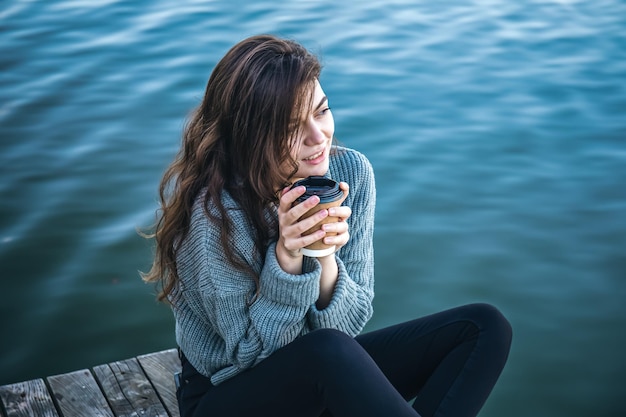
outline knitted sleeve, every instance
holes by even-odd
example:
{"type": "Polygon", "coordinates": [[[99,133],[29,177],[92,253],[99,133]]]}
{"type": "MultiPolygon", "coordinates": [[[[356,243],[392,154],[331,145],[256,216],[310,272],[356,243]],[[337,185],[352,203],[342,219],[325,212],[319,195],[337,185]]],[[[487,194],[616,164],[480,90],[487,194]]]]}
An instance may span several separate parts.
{"type": "Polygon", "coordinates": [[[373,313],[372,302],[374,295],[374,269],[373,236],[376,192],[373,168],[364,155],[352,150],[339,150],[339,154],[334,160],[329,173],[335,180],[348,182],[350,189],[349,197],[344,204],[351,207],[352,215],[348,220],[350,236],[350,241],[335,254],[339,270],[339,275],[332,298],[328,306],[319,311],[313,303],[307,315],[308,325],[311,329],[320,328],[336,328],[352,336],[359,334],[373,313]]]}

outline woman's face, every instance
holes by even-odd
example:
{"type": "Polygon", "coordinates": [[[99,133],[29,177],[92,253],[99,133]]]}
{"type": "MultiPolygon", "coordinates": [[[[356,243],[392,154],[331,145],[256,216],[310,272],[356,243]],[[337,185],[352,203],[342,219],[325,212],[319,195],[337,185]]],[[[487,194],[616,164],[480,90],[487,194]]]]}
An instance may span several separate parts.
{"type": "Polygon", "coordinates": [[[298,129],[292,150],[292,157],[298,164],[298,170],[294,177],[302,178],[314,175],[323,176],[327,172],[329,165],[329,154],[334,133],[334,120],[328,104],[328,100],[323,91],[319,82],[315,81],[313,98],[309,106],[305,108],[304,112],[300,115],[300,119],[294,122],[298,124],[298,129]]]}

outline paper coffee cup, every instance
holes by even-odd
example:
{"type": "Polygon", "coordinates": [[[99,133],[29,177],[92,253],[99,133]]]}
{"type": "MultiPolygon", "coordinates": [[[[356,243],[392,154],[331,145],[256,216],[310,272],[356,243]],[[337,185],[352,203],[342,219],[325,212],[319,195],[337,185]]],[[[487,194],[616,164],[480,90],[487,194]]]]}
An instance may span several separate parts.
{"type": "MultiPolygon", "coordinates": [[[[320,199],[319,204],[304,214],[299,220],[307,218],[313,215],[323,209],[340,206],[345,198],[344,192],[339,188],[339,183],[331,179],[321,176],[311,176],[295,182],[291,187],[305,186],[306,190],[304,194],[297,199],[294,203],[294,206],[306,200],[312,196],[317,195],[320,199]]],[[[336,248],[335,245],[327,245],[323,243],[323,240],[319,240],[302,249],[303,254],[310,257],[321,257],[333,254],[336,248]]],[[[303,233],[303,235],[308,235],[320,229],[323,224],[330,223],[339,221],[337,216],[328,216],[312,227],[303,233]]],[[[336,235],[336,233],[327,232],[326,236],[336,235]]]]}

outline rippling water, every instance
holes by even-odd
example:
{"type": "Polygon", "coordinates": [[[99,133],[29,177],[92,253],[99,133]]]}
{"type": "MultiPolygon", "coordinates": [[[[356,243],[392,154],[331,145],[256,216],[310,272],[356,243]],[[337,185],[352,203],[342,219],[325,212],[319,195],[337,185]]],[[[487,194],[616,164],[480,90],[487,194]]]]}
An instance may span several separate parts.
{"type": "Polygon", "coordinates": [[[173,346],[173,323],[168,308],[155,304],[151,288],[141,282],[136,271],[148,268],[152,249],[135,231],[153,222],[159,178],[177,148],[184,117],[199,102],[211,68],[233,43],[251,34],[270,32],[297,39],[321,55],[326,68],[321,81],[333,106],[339,140],[367,154],[376,169],[379,198],[376,223],[377,294],[370,329],[463,303],[483,300],[497,305],[513,323],[515,337],[509,363],[481,416],[624,416],[626,322],[626,4],[620,0],[425,1],[293,2],[193,1],[8,1],[0,5],[0,275],[5,292],[0,315],[0,384],[70,371],[173,346]]]}

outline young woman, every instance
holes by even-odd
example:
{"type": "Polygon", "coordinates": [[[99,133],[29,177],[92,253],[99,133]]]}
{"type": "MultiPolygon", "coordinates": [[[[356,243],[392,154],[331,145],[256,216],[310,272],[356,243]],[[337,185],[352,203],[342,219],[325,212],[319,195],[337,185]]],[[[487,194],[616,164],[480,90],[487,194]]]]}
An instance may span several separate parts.
{"type": "Polygon", "coordinates": [[[362,154],[333,144],[334,120],[319,80],[321,68],[317,58],[295,42],[266,35],[244,39],[230,50],[212,71],[203,100],[186,126],[181,150],[163,178],[160,189],[162,212],[155,231],[157,250],[153,266],[143,279],[161,284],[159,299],[171,303],[176,323],[176,339],[181,351],[182,381],[177,393],[182,416],[387,416],[475,416],[490,393],[506,361],[512,334],[508,322],[494,307],[483,304],[468,305],[368,333],[359,334],[371,316],[374,292],[373,243],[375,188],[372,166],[362,154]],[[315,195],[300,204],[293,204],[306,187],[290,187],[294,179],[316,175],[336,179],[346,197],[342,207],[320,210],[316,215],[302,220],[302,215],[320,202],[315,195]],[[304,256],[300,249],[318,240],[337,247],[335,253],[317,259],[304,256]],[[302,234],[330,215],[339,218],[311,235],[302,234]]]}

